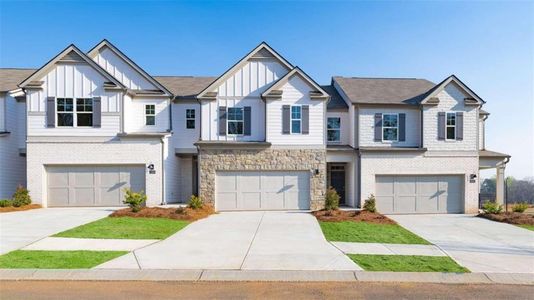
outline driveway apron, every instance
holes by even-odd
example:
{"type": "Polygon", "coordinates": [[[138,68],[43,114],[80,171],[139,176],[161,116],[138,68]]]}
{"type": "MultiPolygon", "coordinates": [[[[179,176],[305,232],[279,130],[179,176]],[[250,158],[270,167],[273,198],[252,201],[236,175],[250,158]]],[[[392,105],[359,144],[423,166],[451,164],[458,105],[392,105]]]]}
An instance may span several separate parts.
{"type": "Polygon", "coordinates": [[[297,212],[224,212],[193,223],[167,239],[134,252],[140,267],[144,269],[237,269],[260,270],[362,270],[340,251],[326,241],[315,218],[309,214],[297,212]]]}
{"type": "Polygon", "coordinates": [[[534,232],[513,225],[491,221],[470,215],[390,215],[389,217],[395,220],[402,226],[438,246],[459,263],[474,272],[534,273],[534,232]]]}

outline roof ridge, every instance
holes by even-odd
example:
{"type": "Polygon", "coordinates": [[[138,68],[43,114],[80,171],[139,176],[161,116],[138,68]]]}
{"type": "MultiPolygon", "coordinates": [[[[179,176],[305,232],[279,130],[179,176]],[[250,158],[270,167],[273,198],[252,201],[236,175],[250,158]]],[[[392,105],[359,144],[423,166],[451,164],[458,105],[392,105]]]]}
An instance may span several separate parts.
{"type": "Polygon", "coordinates": [[[381,80],[379,79],[388,80],[428,80],[424,78],[406,77],[362,77],[354,76],[350,77],[338,76],[332,76],[335,78],[357,79],[376,79],[381,80]]]}
{"type": "Polygon", "coordinates": [[[205,75],[207,76],[201,75],[203,76],[187,75],[152,75],[155,77],[171,77],[188,78],[203,78],[212,77],[216,77],[218,76],[213,76],[205,75]]]}
{"type": "Polygon", "coordinates": [[[36,70],[36,68],[28,68],[12,67],[0,67],[0,70],[36,70]]]}

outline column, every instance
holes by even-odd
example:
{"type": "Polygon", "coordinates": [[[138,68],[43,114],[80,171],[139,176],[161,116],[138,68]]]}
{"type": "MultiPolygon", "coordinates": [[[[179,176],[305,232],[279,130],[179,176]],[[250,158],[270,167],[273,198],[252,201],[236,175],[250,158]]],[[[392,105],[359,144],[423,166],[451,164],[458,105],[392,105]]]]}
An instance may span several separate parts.
{"type": "Polygon", "coordinates": [[[503,205],[504,205],[505,189],[504,181],[505,179],[505,167],[503,166],[498,166],[496,169],[496,203],[503,205]]]}

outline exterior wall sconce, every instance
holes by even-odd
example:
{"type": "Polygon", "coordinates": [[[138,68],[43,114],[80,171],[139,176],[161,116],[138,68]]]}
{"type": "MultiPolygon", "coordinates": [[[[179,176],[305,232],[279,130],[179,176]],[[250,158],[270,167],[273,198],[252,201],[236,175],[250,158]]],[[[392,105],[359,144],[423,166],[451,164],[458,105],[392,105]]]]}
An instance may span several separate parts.
{"type": "Polygon", "coordinates": [[[477,175],[475,174],[470,174],[470,178],[469,176],[470,180],[470,183],[474,183],[476,178],[477,178],[477,175]]]}
{"type": "Polygon", "coordinates": [[[315,175],[319,175],[320,173],[319,169],[315,169],[314,172],[315,175]]]}

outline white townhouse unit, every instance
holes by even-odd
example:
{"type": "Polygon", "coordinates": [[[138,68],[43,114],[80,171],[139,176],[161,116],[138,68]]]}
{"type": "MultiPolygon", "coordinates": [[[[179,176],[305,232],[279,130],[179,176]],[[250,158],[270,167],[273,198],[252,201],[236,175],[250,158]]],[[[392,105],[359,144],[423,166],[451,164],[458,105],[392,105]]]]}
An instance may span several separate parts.
{"type": "Polygon", "coordinates": [[[376,196],[379,212],[387,213],[470,213],[478,210],[479,170],[489,168],[497,169],[498,201],[503,200],[504,170],[510,156],[484,149],[485,122],[489,114],[482,109],[485,102],[454,75],[437,84],[423,79],[334,77],[329,85],[319,85],[300,68],[290,63],[266,43],[261,43],[219,77],[151,76],[110,42],[105,39],[86,53],[71,44],[39,69],[0,69],[0,198],[9,198],[19,184],[27,186],[34,201],[46,207],[81,206],[121,206],[125,188],[144,191],[148,197],[148,206],[185,202],[194,194],[213,204],[217,210],[314,210],[322,208],[327,187],[332,186],[340,194],[342,206],[359,207],[372,194],[376,196]]]}

